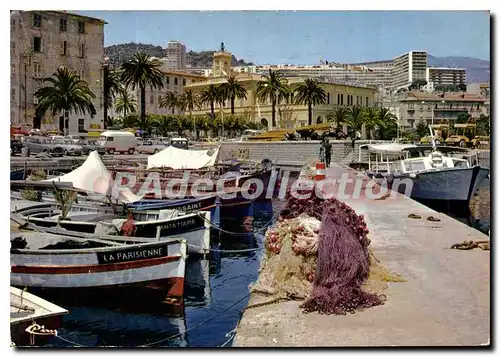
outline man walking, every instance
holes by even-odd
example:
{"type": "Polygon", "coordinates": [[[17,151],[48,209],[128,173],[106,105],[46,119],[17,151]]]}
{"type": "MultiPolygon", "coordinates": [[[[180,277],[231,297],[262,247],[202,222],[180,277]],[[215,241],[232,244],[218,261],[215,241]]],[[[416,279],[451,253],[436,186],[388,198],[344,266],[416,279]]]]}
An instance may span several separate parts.
{"type": "Polygon", "coordinates": [[[327,138],[323,146],[324,147],[325,159],[326,167],[328,167],[330,166],[331,158],[331,154],[332,146],[329,141],[327,138]]]}

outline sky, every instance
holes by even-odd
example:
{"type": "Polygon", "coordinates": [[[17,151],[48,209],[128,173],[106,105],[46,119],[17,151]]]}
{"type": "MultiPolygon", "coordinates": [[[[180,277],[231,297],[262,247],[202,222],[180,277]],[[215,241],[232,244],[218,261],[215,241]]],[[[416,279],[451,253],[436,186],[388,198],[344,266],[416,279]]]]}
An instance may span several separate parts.
{"type": "Polygon", "coordinates": [[[473,57],[485,60],[490,60],[490,12],[482,11],[278,11],[82,11],[76,11],[81,14],[101,18],[108,23],[105,27],[105,46],[133,42],[166,46],[170,39],[184,42],[188,51],[217,50],[223,40],[227,50],[237,57],[258,64],[315,64],[322,60],[350,63],[377,60],[386,60],[411,50],[425,50],[433,56],[458,56],[473,57]]]}

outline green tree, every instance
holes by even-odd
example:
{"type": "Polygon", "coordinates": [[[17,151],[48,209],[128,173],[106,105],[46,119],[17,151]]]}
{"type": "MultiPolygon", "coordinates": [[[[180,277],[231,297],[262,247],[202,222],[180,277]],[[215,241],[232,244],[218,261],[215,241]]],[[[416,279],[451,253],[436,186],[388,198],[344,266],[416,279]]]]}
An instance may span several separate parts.
{"type": "Polygon", "coordinates": [[[192,115],[192,111],[196,108],[200,109],[200,100],[199,96],[190,89],[186,89],[182,96],[182,101],[185,107],[185,109],[187,109],[189,113],[189,117],[193,124],[193,129],[195,132],[196,138],[198,141],[199,135],[199,129],[197,129],[197,118],[193,117],[192,115]]]}
{"type": "Polygon", "coordinates": [[[380,121],[379,112],[376,108],[371,107],[368,107],[364,108],[364,120],[363,122],[365,126],[367,134],[369,139],[372,139],[371,134],[372,130],[376,127],[380,125],[380,121]]]}
{"type": "Polygon", "coordinates": [[[36,109],[36,115],[42,118],[49,109],[53,115],[60,115],[65,112],[81,114],[85,115],[88,111],[92,117],[97,113],[92,101],[96,96],[90,89],[87,82],[83,81],[75,72],[70,70],[66,67],[62,66],[57,69],[55,73],[51,77],[43,79],[43,83],[50,83],[51,85],[40,88],[35,93],[35,97],[39,100],[36,109]]]}
{"type": "Polygon", "coordinates": [[[131,114],[122,117],[122,124],[123,128],[138,128],[139,126],[139,117],[138,115],[134,113],[135,114],[131,114]]]}
{"type": "Polygon", "coordinates": [[[418,121],[416,126],[415,128],[415,132],[417,136],[419,139],[426,136],[430,135],[430,132],[427,123],[424,121],[418,121]]]}
{"type": "Polygon", "coordinates": [[[136,101],[134,97],[130,94],[126,88],[122,88],[118,91],[114,105],[116,113],[122,115],[125,117],[130,114],[136,113],[136,101]]]}
{"type": "Polygon", "coordinates": [[[146,106],[145,89],[148,84],[153,89],[163,89],[163,82],[164,72],[160,69],[163,65],[162,62],[157,59],[152,58],[147,53],[139,52],[134,55],[130,60],[122,64],[122,72],[121,77],[126,86],[130,86],[134,91],[137,86],[140,90],[140,116],[142,124],[146,122],[146,106]]]}
{"type": "Polygon", "coordinates": [[[360,131],[364,122],[365,118],[365,112],[362,107],[358,106],[355,106],[350,108],[349,107],[348,112],[346,118],[345,124],[347,124],[350,129],[351,135],[353,138],[355,133],[355,132],[360,131]]]}
{"type": "Polygon", "coordinates": [[[257,87],[256,94],[257,99],[263,103],[267,102],[268,99],[271,103],[272,109],[272,127],[275,128],[276,126],[276,105],[287,98],[290,92],[287,82],[283,75],[280,71],[275,71],[269,70],[269,75],[262,75],[262,80],[257,83],[257,87]]]}
{"type": "Polygon", "coordinates": [[[484,136],[489,136],[490,134],[490,117],[485,115],[481,114],[479,118],[476,122],[477,128],[476,126],[477,134],[477,135],[484,136]]]}
{"type": "Polygon", "coordinates": [[[110,128],[119,129],[122,127],[123,122],[122,118],[118,117],[108,117],[106,120],[106,128],[110,128]]]}
{"type": "Polygon", "coordinates": [[[468,122],[470,117],[468,113],[464,112],[460,112],[462,113],[459,113],[455,122],[455,123],[460,124],[464,124],[468,122]]]}
{"type": "Polygon", "coordinates": [[[302,84],[298,85],[294,92],[294,101],[298,104],[306,104],[308,107],[308,125],[312,125],[312,111],[313,105],[318,105],[325,104],[327,100],[327,93],[318,81],[318,80],[311,78],[306,78],[302,84]]]}
{"type": "Polygon", "coordinates": [[[382,140],[389,140],[397,137],[398,125],[396,116],[390,112],[389,108],[382,108],[384,107],[378,109],[377,113],[378,119],[379,134],[382,140]]]}
{"type": "Polygon", "coordinates": [[[170,109],[172,114],[175,114],[175,109],[178,108],[181,103],[181,99],[180,96],[175,93],[176,92],[169,91],[161,98],[160,103],[160,108],[166,108],[170,109]]]}
{"type": "Polygon", "coordinates": [[[155,127],[157,132],[161,135],[165,137],[167,137],[169,132],[175,131],[177,130],[176,125],[175,119],[171,116],[161,115],[157,118],[155,118],[155,127]]]}
{"type": "Polygon", "coordinates": [[[334,109],[334,111],[327,114],[327,121],[330,122],[334,123],[337,127],[347,122],[349,111],[344,107],[340,107],[340,106],[334,109]]]}
{"type": "Polygon", "coordinates": [[[107,126],[108,110],[113,107],[113,102],[117,94],[121,87],[121,82],[120,78],[121,74],[117,71],[110,71],[106,64],[103,71],[103,82],[104,116],[104,130],[107,126]]]}
{"type": "Polygon", "coordinates": [[[241,99],[247,99],[247,91],[241,83],[237,80],[235,76],[231,76],[227,78],[227,82],[221,85],[223,91],[227,97],[230,101],[231,109],[231,114],[235,115],[234,114],[234,107],[236,98],[241,99]]]}
{"type": "Polygon", "coordinates": [[[220,91],[218,85],[213,84],[209,84],[201,93],[200,98],[200,102],[204,104],[207,103],[210,105],[210,114],[213,120],[215,117],[215,104],[218,100],[220,96],[220,91]]]}

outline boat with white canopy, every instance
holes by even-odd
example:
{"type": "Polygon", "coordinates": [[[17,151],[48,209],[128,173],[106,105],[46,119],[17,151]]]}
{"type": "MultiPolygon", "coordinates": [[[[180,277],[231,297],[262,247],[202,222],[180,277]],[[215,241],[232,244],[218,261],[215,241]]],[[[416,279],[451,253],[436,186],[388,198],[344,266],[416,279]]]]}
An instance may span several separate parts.
{"type": "Polygon", "coordinates": [[[432,208],[466,214],[469,210],[468,206],[471,197],[477,189],[479,183],[489,175],[489,170],[477,165],[478,161],[477,154],[466,149],[462,148],[431,145],[392,144],[370,144],[361,146],[359,150],[366,149],[370,152],[369,159],[369,167],[367,175],[373,178],[382,179],[388,187],[401,193],[408,195],[412,198],[432,208]],[[375,161],[371,160],[374,155],[375,161]]]}

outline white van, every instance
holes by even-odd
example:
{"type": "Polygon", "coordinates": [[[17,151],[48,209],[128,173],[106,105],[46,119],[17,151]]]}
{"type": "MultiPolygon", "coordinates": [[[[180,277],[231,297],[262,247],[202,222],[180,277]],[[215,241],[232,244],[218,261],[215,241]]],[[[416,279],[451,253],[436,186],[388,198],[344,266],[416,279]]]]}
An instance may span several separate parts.
{"type": "Polygon", "coordinates": [[[130,132],[120,131],[106,131],[101,134],[99,139],[99,143],[101,147],[103,147],[108,154],[114,154],[115,152],[132,154],[135,152],[137,145],[137,141],[134,134],[130,132]]]}

